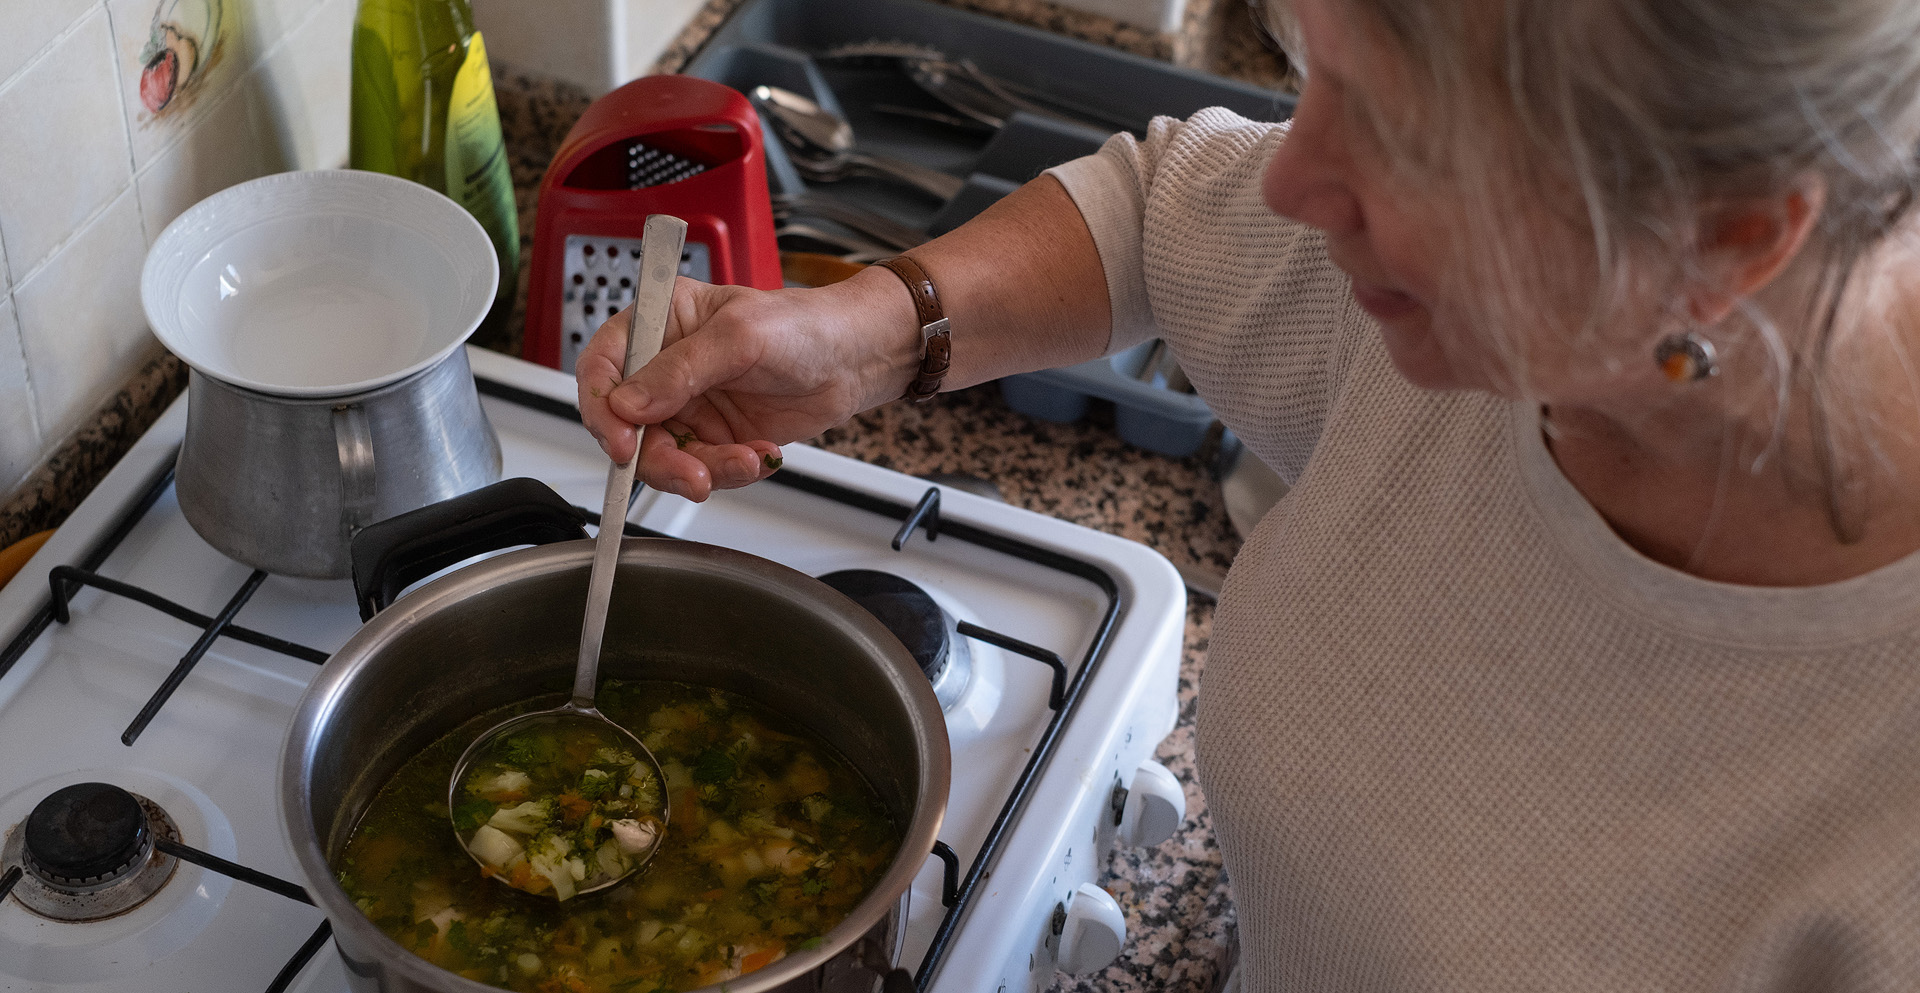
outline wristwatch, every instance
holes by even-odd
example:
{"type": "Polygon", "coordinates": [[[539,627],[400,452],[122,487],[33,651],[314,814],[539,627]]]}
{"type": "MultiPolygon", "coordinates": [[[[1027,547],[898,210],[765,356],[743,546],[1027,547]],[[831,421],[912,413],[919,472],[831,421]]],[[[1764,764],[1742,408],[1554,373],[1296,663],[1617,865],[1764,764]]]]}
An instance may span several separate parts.
{"type": "Polygon", "coordinates": [[[944,314],[934,285],[922,267],[908,256],[902,255],[881,260],[874,263],[891,271],[904,282],[912,296],[924,343],[922,360],[916,377],[908,387],[903,397],[910,403],[924,403],[938,393],[950,366],[951,342],[949,321],[944,314]]]}

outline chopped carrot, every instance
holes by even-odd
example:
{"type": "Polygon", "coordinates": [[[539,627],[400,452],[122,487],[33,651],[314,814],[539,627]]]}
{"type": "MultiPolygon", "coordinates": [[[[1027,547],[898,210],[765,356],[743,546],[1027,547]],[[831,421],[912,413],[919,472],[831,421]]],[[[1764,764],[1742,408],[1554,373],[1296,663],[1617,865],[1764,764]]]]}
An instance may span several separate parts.
{"type": "Polygon", "coordinates": [[[783,953],[783,949],[777,946],[773,946],[746,956],[742,959],[741,967],[744,972],[751,972],[761,969],[780,958],[783,953]]]}
{"type": "Polygon", "coordinates": [[[550,886],[551,882],[543,876],[538,876],[533,872],[529,863],[523,861],[515,866],[511,871],[508,882],[514,887],[531,892],[539,892],[550,886]]]}
{"type": "Polygon", "coordinates": [[[578,823],[592,811],[592,802],[572,791],[560,794],[556,801],[562,813],[564,821],[570,824],[578,823]]]}
{"type": "Polygon", "coordinates": [[[700,805],[698,793],[689,787],[673,797],[672,803],[675,814],[671,822],[671,829],[684,837],[698,837],[706,828],[706,818],[700,805]]]}
{"type": "Polygon", "coordinates": [[[723,888],[715,888],[701,894],[700,898],[702,901],[711,902],[715,901],[726,895],[727,891],[723,888]]]}

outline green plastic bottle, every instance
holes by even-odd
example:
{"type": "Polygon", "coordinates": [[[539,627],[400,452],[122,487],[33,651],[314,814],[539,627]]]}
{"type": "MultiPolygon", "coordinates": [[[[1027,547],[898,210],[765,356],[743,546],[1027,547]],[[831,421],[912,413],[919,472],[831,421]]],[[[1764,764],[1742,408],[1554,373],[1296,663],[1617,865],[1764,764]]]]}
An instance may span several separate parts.
{"type": "Polygon", "coordinates": [[[492,240],[500,266],[500,282],[494,304],[473,341],[498,348],[508,342],[506,325],[517,291],[519,232],[512,184],[483,38],[474,27],[468,0],[359,0],[353,35],[349,166],[391,174],[427,185],[463,205],[478,219],[492,240]]]}

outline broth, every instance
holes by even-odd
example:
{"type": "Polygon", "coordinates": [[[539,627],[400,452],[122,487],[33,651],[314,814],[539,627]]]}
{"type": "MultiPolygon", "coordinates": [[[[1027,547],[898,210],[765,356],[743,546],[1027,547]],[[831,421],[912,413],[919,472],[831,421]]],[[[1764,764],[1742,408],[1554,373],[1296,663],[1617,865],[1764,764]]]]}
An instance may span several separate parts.
{"type": "Polygon", "coordinates": [[[636,876],[606,891],[563,902],[519,892],[487,878],[457,842],[448,818],[447,785],[455,762],[475,732],[509,715],[488,714],[446,736],[404,764],[376,795],[334,867],[342,887],[376,926],[415,954],[464,977],[525,993],[676,993],[749,973],[814,944],[856,906],[888,866],[899,844],[899,832],[878,796],[825,742],[736,693],[661,681],[607,681],[597,697],[602,713],[636,733],[661,762],[672,813],[660,850],[636,876]]]}

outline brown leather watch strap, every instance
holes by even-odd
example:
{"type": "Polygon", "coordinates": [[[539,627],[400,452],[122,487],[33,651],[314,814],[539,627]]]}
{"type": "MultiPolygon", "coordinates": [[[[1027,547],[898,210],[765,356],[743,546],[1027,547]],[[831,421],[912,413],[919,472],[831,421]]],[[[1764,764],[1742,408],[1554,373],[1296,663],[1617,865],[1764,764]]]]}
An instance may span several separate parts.
{"type": "Polygon", "coordinates": [[[951,341],[948,321],[944,314],[934,285],[922,267],[909,257],[903,255],[880,260],[874,264],[890,270],[904,282],[912,296],[924,343],[923,358],[917,375],[903,397],[911,403],[923,403],[938,393],[950,365],[951,341]]]}

